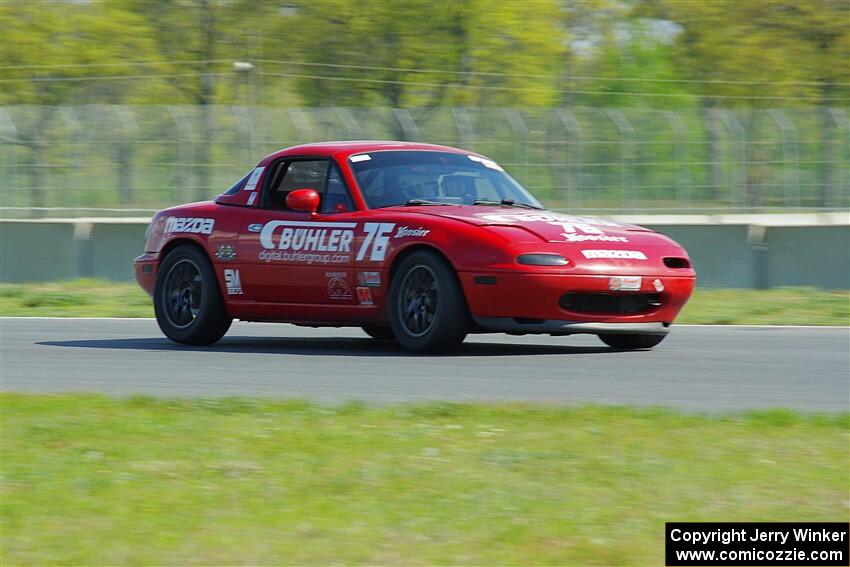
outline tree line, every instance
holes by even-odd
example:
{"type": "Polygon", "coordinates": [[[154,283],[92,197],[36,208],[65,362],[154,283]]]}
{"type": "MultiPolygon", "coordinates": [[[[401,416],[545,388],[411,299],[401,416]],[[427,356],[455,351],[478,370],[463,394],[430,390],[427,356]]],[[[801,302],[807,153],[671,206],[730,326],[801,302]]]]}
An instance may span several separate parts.
{"type": "MultiPolygon", "coordinates": [[[[53,142],[50,126],[62,123],[58,106],[95,104],[194,105],[198,112],[191,162],[197,166],[192,176],[200,197],[218,182],[210,176],[216,135],[213,105],[268,107],[384,107],[410,110],[418,122],[426,121],[445,107],[504,107],[533,109],[560,107],[695,109],[704,117],[710,200],[716,201],[729,176],[716,109],[734,109],[744,122],[740,130],[752,138],[759,134],[758,109],[812,107],[818,116],[815,165],[822,207],[836,202],[844,177],[835,109],[845,113],[850,99],[850,2],[843,0],[262,0],[0,0],[0,105],[34,105],[16,134],[1,133],[2,143],[21,149],[26,162],[42,164],[53,142]]],[[[757,164],[745,170],[746,203],[757,206],[768,174],[757,164]]],[[[46,205],[45,168],[31,167],[27,177],[34,207],[46,205]]],[[[771,159],[757,143],[739,158],[760,163],[771,159]]],[[[130,143],[114,147],[117,163],[132,164],[130,143]]],[[[117,185],[130,196],[132,183],[127,164],[117,185]]],[[[397,121],[391,119],[397,137],[405,136],[397,121]]],[[[132,197],[122,196],[122,204],[133,203],[132,197]]]]}
{"type": "Polygon", "coordinates": [[[46,105],[105,103],[243,104],[289,106],[380,106],[424,109],[442,106],[560,106],[567,105],[680,107],[684,106],[773,107],[808,105],[847,106],[850,83],[850,6],[846,0],[274,0],[259,2],[252,0],[4,0],[0,5],[0,103],[46,105]]]}

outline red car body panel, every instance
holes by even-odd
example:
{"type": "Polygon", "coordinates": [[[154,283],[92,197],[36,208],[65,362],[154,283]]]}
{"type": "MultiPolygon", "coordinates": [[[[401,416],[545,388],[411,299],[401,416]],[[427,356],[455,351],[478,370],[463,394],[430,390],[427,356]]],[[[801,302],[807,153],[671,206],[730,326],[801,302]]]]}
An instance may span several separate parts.
{"type": "Polygon", "coordinates": [[[472,152],[435,145],[394,142],[336,142],[292,147],[267,156],[256,167],[245,188],[210,201],[169,208],[156,214],[149,227],[144,253],[135,260],[136,279],[147,292],[153,295],[158,267],[168,250],[181,243],[193,243],[204,249],[214,267],[229,314],[242,320],[287,322],[315,325],[355,326],[388,320],[387,299],[393,269],[400,257],[414,248],[428,247],[441,253],[456,271],[477,330],[556,333],[587,332],[581,324],[672,323],[694,288],[695,275],[685,250],[669,238],[645,228],[539,210],[502,206],[399,206],[368,210],[347,159],[354,154],[391,150],[442,151],[478,156],[472,152]],[[277,160],[294,156],[328,158],[337,163],[356,210],[322,214],[261,208],[259,196],[266,174],[277,160]],[[654,294],[658,305],[631,314],[573,311],[564,306],[563,297],[565,293],[654,294]],[[556,253],[568,259],[567,266],[520,265],[516,256],[531,253],[556,253]],[[624,278],[630,278],[628,291],[610,289],[624,278]],[[675,258],[671,266],[665,265],[665,258],[675,258]],[[564,328],[563,322],[580,325],[564,328]]]}

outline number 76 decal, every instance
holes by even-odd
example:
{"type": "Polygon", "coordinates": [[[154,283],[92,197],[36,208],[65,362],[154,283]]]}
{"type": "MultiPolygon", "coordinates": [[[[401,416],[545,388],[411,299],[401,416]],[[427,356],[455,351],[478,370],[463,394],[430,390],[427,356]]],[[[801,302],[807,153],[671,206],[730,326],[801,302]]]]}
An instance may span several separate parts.
{"type": "Polygon", "coordinates": [[[371,247],[370,261],[383,261],[386,255],[390,236],[395,226],[395,223],[364,223],[365,236],[364,240],[359,249],[356,258],[357,261],[362,261],[371,247]]]}

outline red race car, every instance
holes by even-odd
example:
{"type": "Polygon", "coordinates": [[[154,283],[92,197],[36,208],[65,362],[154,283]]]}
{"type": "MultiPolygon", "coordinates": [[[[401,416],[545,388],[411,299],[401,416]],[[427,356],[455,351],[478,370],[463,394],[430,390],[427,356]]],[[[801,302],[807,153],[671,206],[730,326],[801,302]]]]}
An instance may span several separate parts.
{"type": "Polygon", "coordinates": [[[375,339],[394,339],[409,350],[439,352],[457,347],[468,333],[487,332],[569,334],[590,333],[617,349],[651,348],[661,341],[694,288],[695,275],[686,251],[669,238],[644,228],[546,211],[537,200],[494,161],[473,152],[437,145],[393,142],[334,142],[297,146],[271,154],[214,201],[184,205],[158,212],[149,226],[144,253],[135,260],[135,279],[153,298],[157,321],[164,334],[176,342],[198,345],[214,343],[226,333],[232,320],[284,322],[307,326],[358,326],[375,339]]]}

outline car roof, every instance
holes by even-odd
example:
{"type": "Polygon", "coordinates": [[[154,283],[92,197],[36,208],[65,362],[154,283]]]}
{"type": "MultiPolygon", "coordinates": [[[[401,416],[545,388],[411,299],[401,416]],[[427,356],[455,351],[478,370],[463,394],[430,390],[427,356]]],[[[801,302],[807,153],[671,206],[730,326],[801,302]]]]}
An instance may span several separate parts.
{"type": "Polygon", "coordinates": [[[478,153],[442,145],[400,141],[388,141],[362,140],[360,141],[334,141],[304,144],[283,149],[269,155],[266,159],[274,159],[287,156],[296,155],[337,156],[343,158],[359,153],[390,150],[427,151],[438,151],[470,155],[478,155],[478,153]]]}

